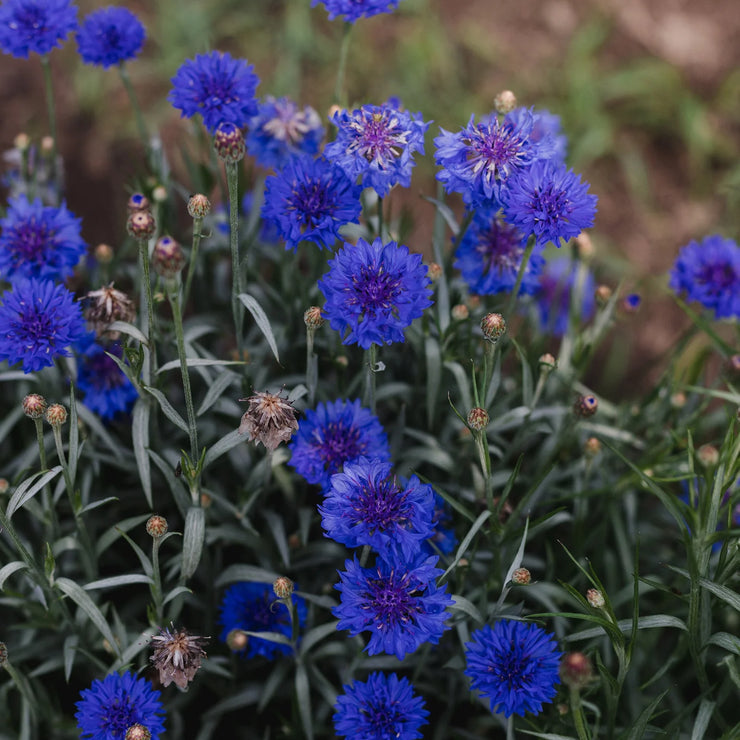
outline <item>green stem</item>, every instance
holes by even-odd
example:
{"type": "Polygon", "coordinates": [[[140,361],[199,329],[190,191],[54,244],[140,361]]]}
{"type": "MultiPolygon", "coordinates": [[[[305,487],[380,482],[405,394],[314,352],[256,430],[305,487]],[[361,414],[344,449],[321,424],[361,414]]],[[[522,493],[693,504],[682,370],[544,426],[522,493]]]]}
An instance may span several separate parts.
{"type": "Polygon", "coordinates": [[[488,391],[488,386],[493,376],[493,371],[495,364],[495,357],[498,346],[498,341],[494,342],[485,339],[484,344],[484,367],[482,389],[482,395],[478,401],[478,405],[485,407],[489,406],[488,391]]]}
{"type": "Polygon", "coordinates": [[[243,293],[242,268],[239,252],[239,238],[238,169],[237,163],[226,162],[225,165],[228,189],[229,201],[230,242],[232,261],[232,310],[236,336],[238,359],[243,360],[243,339],[242,334],[244,313],[242,304],[238,296],[243,293]]]}
{"type": "Polygon", "coordinates": [[[150,588],[154,604],[157,622],[155,626],[161,627],[163,623],[163,597],[159,558],[159,553],[160,537],[154,537],[152,547],[152,573],[153,583],[150,588]]]}
{"type": "Polygon", "coordinates": [[[505,316],[512,316],[515,308],[518,296],[527,267],[530,258],[535,246],[535,239],[530,237],[525,248],[517,275],[516,281],[508,302],[505,316]]]}
{"type": "Polygon", "coordinates": [[[570,689],[570,701],[572,716],[579,740],[591,740],[591,736],[588,725],[586,721],[580,696],[580,692],[576,689],[570,689]]]}
{"type": "Polygon", "coordinates": [[[474,438],[479,457],[482,472],[484,477],[485,487],[486,502],[488,510],[494,515],[492,521],[498,522],[493,494],[493,487],[492,483],[490,454],[485,430],[473,431],[474,438]]]}
{"type": "MultiPolygon", "coordinates": [[[[49,538],[52,542],[56,539],[59,529],[58,521],[50,487],[48,484],[43,487],[43,496],[45,513],[48,518],[49,538]]],[[[45,448],[42,417],[34,419],[38,446],[41,470],[48,470],[47,458],[45,448]]]]}
{"type": "Polygon", "coordinates": [[[44,75],[46,103],[49,120],[50,134],[52,138],[51,169],[51,180],[59,187],[57,167],[57,130],[53,88],[53,82],[49,58],[48,55],[40,55],[44,75]]]}
{"type": "Polygon", "coordinates": [[[193,218],[193,231],[192,246],[188,269],[188,273],[184,290],[182,305],[186,308],[189,298],[193,279],[196,271],[199,248],[202,236],[201,230],[203,221],[203,218],[193,218]]]}
{"type": "Polygon", "coordinates": [[[366,352],[366,370],[364,399],[364,404],[369,407],[372,413],[375,414],[376,368],[377,359],[377,345],[371,344],[369,348],[366,352]]]}
{"type": "Polygon", "coordinates": [[[154,375],[156,367],[156,352],[155,348],[154,315],[150,271],[148,243],[146,239],[138,240],[142,274],[146,304],[147,334],[149,356],[148,369],[148,376],[145,380],[146,384],[151,385],[154,381],[154,375]]]}
{"type": "Polygon", "coordinates": [[[350,43],[352,29],[354,27],[352,23],[346,22],[344,26],[336,77],[334,93],[334,99],[337,104],[344,108],[347,104],[347,100],[344,94],[344,84],[348,54],[350,43]]]}
{"type": "Polygon", "coordinates": [[[314,347],[315,329],[307,328],[307,343],[306,366],[306,386],[308,390],[308,406],[313,409],[318,381],[318,364],[317,357],[314,353],[314,347]]]}
{"type": "Polygon", "coordinates": [[[118,68],[121,79],[130,101],[135,114],[135,117],[140,139],[145,150],[148,151],[150,144],[147,130],[141,109],[127,70],[123,61],[118,68]]]}

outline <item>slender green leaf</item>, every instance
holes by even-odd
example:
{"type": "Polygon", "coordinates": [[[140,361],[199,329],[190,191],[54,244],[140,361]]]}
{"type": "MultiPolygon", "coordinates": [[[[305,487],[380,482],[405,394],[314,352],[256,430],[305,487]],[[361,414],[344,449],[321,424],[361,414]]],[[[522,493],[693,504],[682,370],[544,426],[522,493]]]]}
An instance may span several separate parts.
{"type": "Polygon", "coordinates": [[[48,483],[61,473],[62,467],[58,465],[53,468],[45,472],[36,473],[24,481],[17,487],[8,503],[6,511],[6,516],[10,519],[15,512],[29,501],[48,483]]]}
{"type": "Polygon", "coordinates": [[[301,660],[296,665],[295,684],[296,698],[304,734],[308,740],[313,740],[313,719],[311,707],[310,690],[309,682],[305,666],[301,660]]]}
{"type": "Polygon", "coordinates": [[[199,507],[191,507],[187,513],[183,537],[183,545],[181,567],[181,576],[184,580],[190,578],[196,570],[201,558],[205,534],[205,512],[203,508],[199,507]]]}
{"type": "Polygon", "coordinates": [[[187,424],[182,417],[174,408],[162,392],[155,388],[150,386],[144,386],[144,389],[156,399],[162,411],[169,420],[187,434],[188,428],[187,424]]]}
{"type": "Polygon", "coordinates": [[[269,320],[258,302],[251,296],[247,294],[241,294],[237,297],[251,313],[257,325],[262,332],[277,362],[280,362],[276,343],[269,320]]]}
{"type": "Polygon", "coordinates": [[[150,405],[144,398],[139,398],[134,405],[132,413],[132,436],[133,448],[140,479],[148,507],[153,508],[153,501],[151,477],[151,468],[149,456],[147,450],[149,446],[149,427],[150,405]]]}
{"type": "Polygon", "coordinates": [[[21,561],[13,561],[0,568],[0,590],[2,590],[5,582],[12,574],[21,570],[28,568],[27,564],[21,561]]]}
{"type": "Polygon", "coordinates": [[[139,574],[126,574],[124,575],[114,576],[94,581],[87,584],[82,588],[87,591],[109,588],[114,588],[123,585],[135,584],[142,583],[153,584],[153,579],[147,575],[139,574]]]}

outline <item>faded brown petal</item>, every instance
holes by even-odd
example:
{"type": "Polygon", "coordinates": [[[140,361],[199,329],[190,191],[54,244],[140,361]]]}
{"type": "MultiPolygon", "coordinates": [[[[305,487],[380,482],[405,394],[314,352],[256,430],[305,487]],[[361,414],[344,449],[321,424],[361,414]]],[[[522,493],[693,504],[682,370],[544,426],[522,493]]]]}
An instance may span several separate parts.
{"type": "Polygon", "coordinates": [[[270,451],[275,450],[281,442],[288,442],[298,427],[295,410],[290,402],[278,395],[265,392],[258,392],[246,399],[249,405],[243,416],[238,430],[240,434],[248,434],[250,441],[257,443],[261,442],[270,451]]]}
{"type": "Polygon", "coordinates": [[[203,648],[209,638],[191,635],[184,629],[177,631],[173,629],[160,629],[160,634],[152,637],[154,651],[150,659],[159,672],[160,680],[164,688],[173,682],[182,690],[186,690],[201,665],[201,660],[207,656],[203,648]]]}

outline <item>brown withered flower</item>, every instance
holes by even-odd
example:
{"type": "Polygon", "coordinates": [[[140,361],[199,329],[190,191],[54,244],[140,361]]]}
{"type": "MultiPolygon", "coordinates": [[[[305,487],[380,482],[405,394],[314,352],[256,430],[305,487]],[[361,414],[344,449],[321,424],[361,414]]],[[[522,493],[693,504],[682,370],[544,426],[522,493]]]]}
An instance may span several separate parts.
{"type": "Polygon", "coordinates": [[[267,449],[271,451],[275,450],[281,442],[288,442],[298,428],[296,412],[291,403],[277,394],[272,394],[268,392],[256,392],[255,394],[239,401],[247,401],[249,405],[243,416],[238,430],[240,434],[248,434],[251,441],[262,442],[267,449]]]}
{"type": "Polygon", "coordinates": [[[177,631],[172,624],[171,628],[160,629],[160,633],[152,637],[154,651],[150,659],[159,672],[159,677],[162,684],[165,688],[173,681],[181,690],[186,690],[189,683],[194,677],[201,664],[201,659],[207,657],[203,647],[210,638],[191,635],[184,629],[177,631]]]}
{"type": "Polygon", "coordinates": [[[107,327],[115,321],[133,322],[136,316],[134,304],[128,296],[122,292],[115,289],[111,283],[97,290],[88,292],[84,300],[85,308],[83,312],[84,317],[90,324],[98,337],[104,334],[113,341],[119,338],[121,332],[113,331],[107,332],[107,327]]]}

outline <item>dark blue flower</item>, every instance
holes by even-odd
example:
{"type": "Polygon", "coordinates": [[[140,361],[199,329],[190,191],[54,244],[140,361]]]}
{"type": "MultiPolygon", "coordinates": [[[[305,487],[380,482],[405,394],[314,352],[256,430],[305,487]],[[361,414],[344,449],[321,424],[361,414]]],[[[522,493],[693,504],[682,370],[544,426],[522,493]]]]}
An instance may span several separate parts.
{"type": "Polygon", "coordinates": [[[94,680],[90,688],[80,692],[81,700],[76,703],[77,711],[75,715],[82,738],[93,740],[123,740],[128,728],[135,724],[141,724],[149,730],[152,740],[158,740],[160,733],[164,732],[164,711],[159,698],[161,693],[153,689],[150,683],[143,678],[137,678],[131,671],[123,674],[113,673],[101,680],[94,680]]]}
{"type": "Polygon", "coordinates": [[[258,113],[249,122],[249,129],[246,139],[247,150],[263,167],[278,169],[282,168],[290,158],[300,154],[317,155],[324,135],[324,128],[320,117],[312,107],[307,106],[302,109],[293,101],[286,97],[276,99],[272,96],[267,96],[264,101],[258,103],[258,113]]]}
{"type": "Polygon", "coordinates": [[[96,413],[104,420],[112,420],[117,414],[129,412],[138,396],[137,390],[109,354],[120,358],[122,354],[121,346],[114,344],[102,346],[96,342],[86,342],[87,346],[83,351],[80,347],[77,383],[78,388],[83,394],[82,401],[90,410],[96,413]]]}
{"type": "Polygon", "coordinates": [[[227,52],[213,51],[207,54],[197,55],[194,60],[185,60],[171,80],[173,87],[168,96],[169,103],[181,111],[181,117],[189,118],[201,114],[206,129],[213,134],[221,122],[231,123],[240,128],[245,127],[249,120],[258,111],[255,93],[259,80],[250,64],[245,59],[235,59],[227,52]]]}
{"type": "Polygon", "coordinates": [[[366,682],[355,681],[352,685],[344,685],[344,694],[339,696],[335,706],[334,725],[337,736],[352,738],[352,740],[384,740],[389,737],[398,740],[416,740],[423,737],[418,728],[428,723],[429,712],[425,709],[425,701],[414,694],[414,688],[405,677],[400,679],[394,674],[387,675],[379,672],[373,672],[366,682]]]}
{"type": "Polygon", "coordinates": [[[69,356],[67,348],[85,334],[86,330],[80,307],[74,300],[74,296],[62,285],[33,278],[17,280],[10,289],[3,294],[0,306],[0,361],[5,360],[11,365],[23,361],[23,372],[28,373],[53,364],[54,356],[69,356]]]}
{"type": "Polygon", "coordinates": [[[146,37],[145,28],[137,16],[126,8],[113,6],[92,11],[84,20],[77,34],[77,41],[79,53],[84,63],[100,66],[107,68],[135,58],[140,52],[146,37]]]}
{"type": "Polygon", "coordinates": [[[361,457],[344,465],[343,472],[332,475],[323,503],[318,510],[322,517],[322,524],[327,536],[349,547],[368,545],[388,559],[398,554],[408,561],[420,551],[421,542],[432,535],[432,521],[434,506],[434,496],[431,486],[421,483],[415,475],[406,482],[398,480],[392,473],[392,463],[361,457]]]}
{"type": "Polygon", "coordinates": [[[390,242],[386,244],[378,237],[371,244],[360,237],[356,245],[346,244],[328,264],[331,270],[317,283],[326,300],[323,310],[330,322],[332,328],[345,334],[343,344],[355,343],[367,350],[372,344],[382,345],[405,341],[404,330],[432,304],[429,276],[420,254],[411,254],[406,246],[390,242]]]}
{"type": "Polygon", "coordinates": [[[81,237],[80,228],[81,220],[75,217],[63,204],[59,207],[44,206],[39,198],[30,203],[25,195],[9,199],[9,207],[5,217],[0,222],[0,274],[9,281],[17,277],[32,277],[52,280],[63,279],[71,275],[74,268],[86,252],[87,246],[81,237]]]}
{"type": "Polygon", "coordinates": [[[575,263],[569,258],[565,257],[547,262],[542,273],[539,277],[539,283],[533,297],[536,301],[541,332],[557,336],[563,336],[568,330],[573,293],[579,273],[583,275],[582,284],[579,288],[580,307],[576,307],[576,313],[584,323],[591,318],[595,309],[595,282],[591,271],[580,263],[575,263]]]}
{"type": "Polygon", "coordinates": [[[301,241],[312,241],[320,247],[331,247],[339,236],[339,229],[349,223],[356,223],[361,211],[360,195],[361,189],[349,180],[341,169],[331,164],[323,158],[315,159],[305,155],[290,159],[282,170],[267,178],[262,214],[264,218],[275,225],[286,242],[286,249],[295,249],[301,241]]]}
{"type": "Polygon", "coordinates": [[[565,162],[568,141],[566,136],[562,133],[562,126],[560,117],[544,109],[538,110],[519,107],[507,114],[506,119],[517,125],[519,121],[526,117],[529,112],[533,117],[533,125],[529,137],[530,141],[544,147],[543,152],[548,160],[559,165],[565,162]]]}
{"type": "Polygon", "coordinates": [[[77,7],[68,0],[6,0],[0,7],[0,50],[19,58],[28,58],[30,52],[45,55],[56,47],[60,46],[69,34],[77,29],[77,7]]]}
{"type": "Polygon", "coordinates": [[[363,187],[373,187],[380,197],[384,197],[394,185],[399,184],[407,188],[411,181],[411,171],[414,165],[413,154],[417,152],[424,154],[424,135],[430,124],[422,120],[421,113],[413,114],[400,110],[393,105],[387,103],[381,106],[367,105],[351,112],[344,110],[335,113],[331,120],[338,129],[336,139],[325,146],[324,155],[332,162],[340,166],[353,182],[361,176],[363,187]]]}
{"type": "MultiPolygon", "coordinates": [[[[513,290],[526,246],[526,239],[517,228],[510,225],[497,216],[497,209],[493,207],[480,207],[476,211],[473,219],[459,244],[454,265],[461,273],[471,292],[480,295],[489,295],[513,290]]],[[[520,294],[531,294],[536,288],[538,278],[545,261],[537,250],[530,255],[521,285],[520,294]]]]}
{"type": "MultiPolygon", "coordinates": [[[[230,586],[225,593],[220,607],[219,624],[223,627],[219,638],[226,643],[229,634],[235,630],[249,632],[271,632],[281,634],[288,638],[292,637],[292,625],[290,611],[287,605],[274,595],[272,584],[263,583],[241,582],[230,586]]],[[[245,647],[238,651],[242,658],[251,658],[260,655],[269,660],[291,653],[291,646],[254,636],[249,634],[245,647]]],[[[294,594],[291,597],[297,615],[299,628],[304,628],[307,615],[307,609],[304,599],[294,594]]]]}
{"type": "Polygon", "coordinates": [[[448,616],[447,609],[454,601],[446,592],[447,586],[437,587],[435,580],[444,572],[435,567],[438,557],[421,554],[407,562],[389,562],[379,557],[374,568],[362,569],[357,558],[345,561],[345,572],[340,572],[340,583],[334,587],[341,592],[341,603],[331,611],[339,619],[337,630],[348,630],[353,636],[369,630],[371,636],[366,649],[370,656],[383,652],[396,656],[400,660],[426,642],[437,644],[446,627],[445,621],[448,616]]]}
{"type": "Polygon", "coordinates": [[[289,464],[310,483],[327,487],[332,475],[342,470],[343,465],[361,456],[386,461],[391,458],[386,435],[378,419],[357,400],[352,402],[338,400],[330,403],[319,403],[315,410],[308,410],[289,446],[292,454],[289,464]]]}
{"type": "Polygon", "coordinates": [[[558,166],[546,161],[541,161],[519,172],[507,181],[507,187],[500,193],[506,220],[521,230],[525,236],[535,235],[537,246],[543,246],[550,241],[559,247],[561,239],[566,240],[576,237],[586,228],[593,226],[596,209],[597,197],[588,193],[588,183],[581,181],[580,177],[563,165],[558,166]]]}
{"type": "Polygon", "coordinates": [[[558,672],[561,653],[557,651],[554,636],[537,625],[511,620],[499,620],[492,628],[489,624],[471,634],[472,641],[466,644],[467,668],[464,673],[472,679],[471,687],[490,700],[491,711],[498,713],[503,712],[507,718],[514,714],[524,716],[525,712],[540,713],[544,702],[550,702],[556,694],[555,685],[560,682],[558,672]]]}
{"type": "Polygon", "coordinates": [[[389,13],[396,9],[400,0],[312,0],[311,7],[317,6],[320,2],[324,4],[329,14],[329,19],[333,20],[341,16],[346,22],[355,23],[360,17],[370,17],[382,13],[389,13]]]}
{"type": "Polygon", "coordinates": [[[698,302],[708,309],[713,310],[716,318],[740,317],[740,246],[734,241],[718,235],[705,237],[701,242],[692,241],[681,250],[671,271],[669,285],[676,293],[685,293],[688,300],[698,302]]]}

